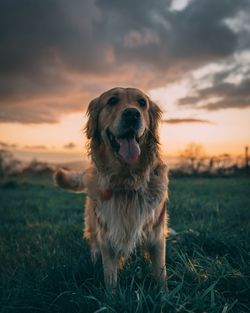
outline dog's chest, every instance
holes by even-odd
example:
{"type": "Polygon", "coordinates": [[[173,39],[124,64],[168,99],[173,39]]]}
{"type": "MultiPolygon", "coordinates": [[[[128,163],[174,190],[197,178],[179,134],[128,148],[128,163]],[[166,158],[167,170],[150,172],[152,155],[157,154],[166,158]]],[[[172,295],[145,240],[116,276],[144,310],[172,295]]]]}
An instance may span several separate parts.
{"type": "Polygon", "coordinates": [[[154,221],[156,212],[155,208],[160,204],[164,195],[164,189],[160,188],[158,190],[154,190],[153,194],[147,189],[142,189],[138,191],[114,191],[109,199],[100,199],[97,203],[97,214],[102,224],[105,225],[105,235],[116,253],[127,255],[136,247],[136,245],[145,239],[145,227],[150,221],[154,221]]]}

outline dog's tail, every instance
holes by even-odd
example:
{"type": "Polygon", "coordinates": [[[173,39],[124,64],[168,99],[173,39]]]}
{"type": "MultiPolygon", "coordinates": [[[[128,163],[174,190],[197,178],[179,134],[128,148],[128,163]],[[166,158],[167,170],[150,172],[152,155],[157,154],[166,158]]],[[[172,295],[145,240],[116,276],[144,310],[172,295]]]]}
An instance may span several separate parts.
{"type": "Polygon", "coordinates": [[[85,172],[80,172],[62,169],[63,168],[59,168],[54,174],[53,178],[55,183],[62,188],[72,192],[80,193],[85,191],[86,186],[85,185],[85,172]]]}

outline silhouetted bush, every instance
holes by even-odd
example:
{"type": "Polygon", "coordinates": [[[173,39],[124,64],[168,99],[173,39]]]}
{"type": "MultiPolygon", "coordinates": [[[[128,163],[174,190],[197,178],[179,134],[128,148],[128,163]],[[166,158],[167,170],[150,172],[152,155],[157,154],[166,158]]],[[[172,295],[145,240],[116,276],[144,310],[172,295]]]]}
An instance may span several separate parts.
{"type": "Polygon", "coordinates": [[[202,146],[198,144],[192,143],[187,146],[185,150],[181,153],[179,157],[179,161],[174,168],[170,170],[170,175],[174,177],[181,177],[198,176],[207,177],[220,176],[224,177],[235,176],[245,176],[250,175],[248,163],[246,164],[245,158],[242,156],[234,158],[229,154],[225,153],[217,156],[206,156],[206,155],[202,146]]]}

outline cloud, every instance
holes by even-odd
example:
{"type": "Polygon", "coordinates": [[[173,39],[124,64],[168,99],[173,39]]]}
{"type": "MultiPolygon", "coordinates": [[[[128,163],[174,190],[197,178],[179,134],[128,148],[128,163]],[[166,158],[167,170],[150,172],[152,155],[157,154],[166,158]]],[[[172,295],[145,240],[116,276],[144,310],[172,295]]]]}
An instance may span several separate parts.
{"type": "Polygon", "coordinates": [[[212,122],[208,120],[203,119],[189,118],[170,118],[172,119],[168,119],[162,120],[162,123],[173,124],[193,123],[200,123],[211,124],[212,122]]]}
{"type": "Polygon", "coordinates": [[[237,18],[240,11],[249,12],[248,0],[199,0],[187,1],[179,10],[173,10],[172,1],[157,0],[153,3],[148,0],[136,4],[131,0],[126,1],[100,0],[73,1],[59,0],[49,1],[12,0],[0,2],[0,105],[1,109],[0,122],[43,123],[57,123],[62,115],[81,111],[91,98],[103,91],[116,85],[134,86],[148,90],[178,80],[191,71],[211,62],[219,62],[230,57],[235,53],[249,48],[249,44],[241,40],[247,37],[248,28],[233,29],[231,19],[237,18]]]}
{"type": "Polygon", "coordinates": [[[64,148],[68,149],[72,149],[76,147],[76,145],[72,142],[69,143],[64,145],[64,148]]]}
{"type": "Polygon", "coordinates": [[[24,149],[33,150],[45,150],[48,148],[46,146],[42,145],[26,145],[25,144],[24,149]]]}
{"type": "MultiPolygon", "coordinates": [[[[62,113],[65,114],[77,112],[83,110],[84,97],[77,95],[72,95],[72,97],[65,95],[66,96],[50,97],[45,96],[40,98],[34,99],[27,101],[24,100],[16,102],[6,102],[1,105],[0,122],[16,122],[28,124],[47,123],[55,123],[59,122],[62,113]]],[[[87,102],[90,100],[86,97],[85,100],[87,102]]]]}
{"type": "Polygon", "coordinates": [[[12,144],[3,142],[0,142],[0,148],[5,149],[10,149],[17,148],[17,145],[16,144],[12,144]]]}
{"type": "Polygon", "coordinates": [[[196,90],[196,96],[192,96],[183,98],[179,100],[179,105],[183,105],[196,106],[197,108],[206,109],[211,111],[224,109],[235,108],[246,108],[250,107],[250,78],[246,78],[238,84],[231,83],[227,82],[221,82],[214,85],[210,87],[205,88],[196,90]],[[200,104],[201,101],[204,104],[200,104]],[[215,98],[218,100],[213,100],[215,98]]]}

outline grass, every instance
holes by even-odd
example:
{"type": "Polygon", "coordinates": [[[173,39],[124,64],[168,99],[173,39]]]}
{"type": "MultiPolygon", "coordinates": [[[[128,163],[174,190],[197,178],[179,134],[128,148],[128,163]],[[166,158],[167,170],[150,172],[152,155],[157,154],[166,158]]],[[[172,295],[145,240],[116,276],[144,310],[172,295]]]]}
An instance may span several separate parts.
{"type": "Polygon", "coordinates": [[[0,188],[0,308],[1,312],[111,312],[184,312],[249,312],[249,284],[250,180],[246,178],[229,179],[215,178],[213,179],[185,179],[171,180],[169,205],[170,225],[178,234],[167,239],[167,247],[168,293],[158,289],[151,280],[149,265],[135,254],[127,263],[124,270],[120,274],[120,282],[116,294],[108,293],[103,287],[103,278],[100,260],[94,267],[91,262],[88,245],[82,238],[84,195],[65,193],[53,186],[49,179],[24,179],[16,181],[0,181],[0,188]]]}

